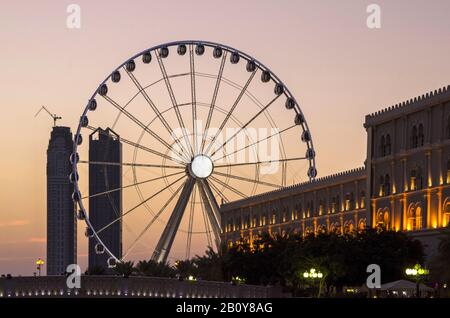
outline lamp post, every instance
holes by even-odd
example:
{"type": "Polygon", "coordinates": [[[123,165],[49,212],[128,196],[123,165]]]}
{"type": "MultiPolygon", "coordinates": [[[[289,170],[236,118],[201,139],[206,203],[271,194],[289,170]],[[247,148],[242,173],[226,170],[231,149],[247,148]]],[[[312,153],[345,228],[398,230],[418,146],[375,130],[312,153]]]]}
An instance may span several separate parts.
{"type": "Polygon", "coordinates": [[[413,278],[416,283],[416,297],[419,298],[420,296],[420,283],[425,276],[429,274],[429,270],[424,268],[422,268],[420,264],[416,264],[413,268],[407,268],[405,271],[406,275],[413,278]]]}
{"type": "Polygon", "coordinates": [[[321,271],[318,271],[314,268],[312,268],[308,271],[310,272],[306,271],[303,274],[303,278],[312,282],[313,286],[318,280],[319,284],[319,288],[317,298],[320,298],[322,286],[324,275],[321,271]]]}
{"type": "Polygon", "coordinates": [[[41,276],[41,266],[45,264],[45,262],[40,258],[39,257],[37,261],[36,259],[37,271],[38,269],[39,276],[41,276]]]}

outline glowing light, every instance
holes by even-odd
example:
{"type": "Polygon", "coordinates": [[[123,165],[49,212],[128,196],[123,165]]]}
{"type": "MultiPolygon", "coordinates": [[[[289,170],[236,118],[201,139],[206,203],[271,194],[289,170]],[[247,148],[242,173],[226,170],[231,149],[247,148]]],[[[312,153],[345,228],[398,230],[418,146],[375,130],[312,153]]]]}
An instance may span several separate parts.
{"type": "Polygon", "coordinates": [[[197,280],[193,275],[189,275],[188,278],[189,281],[196,281],[197,280]]]}
{"type": "Polygon", "coordinates": [[[203,155],[199,155],[195,157],[191,163],[190,168],[193,177],[198,178],[206,178],[210,176],[213,170],[213,165],[212,160],[207,156],[203,155]]]}

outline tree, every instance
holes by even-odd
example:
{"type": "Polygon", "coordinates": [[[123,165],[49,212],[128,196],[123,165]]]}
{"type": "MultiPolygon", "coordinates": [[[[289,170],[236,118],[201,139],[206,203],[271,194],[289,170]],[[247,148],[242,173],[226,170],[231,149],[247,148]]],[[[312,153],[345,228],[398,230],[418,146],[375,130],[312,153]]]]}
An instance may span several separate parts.
{"type": "Polygon", "coordinates": [[[175,267],[177,274],[183,277],[193,276],[197,276],[197,269],[193,260],[177,260],[175,263],[175,267]]]}
{"type": "Polygon", "coordinates": [[[115,269],[114,267],[115,272],[121,275],[125,278],[127,278],[133,274],[136,270],[134,267],[134,262],[130,261],[126,262],[119,262],[117,263],[115,269]]]}
{"type": "Polygon", "coordinates": [[[443,237],[441,237],[438,247],[437,255],[434,256],[430,262],[430,271],[431,279],[436,282],[443,284],[450,284],[450,228],[449,226],[443,230],[443,237]]]}
{"type": "Polygon", "coordinates": [[[355,232],[350,234],[326,233],[316,235],[312,234],[304,238],[294,234],[281,235],[265,233],[251,244],[247,242],[237,242],[223,254],[224,264],[224,277],[239,276],[246,279],[248,284],[275,285],[279,284],[295,295],[301,295],[307,287],[300,274],[311,268],[317,268],[326,274],[323,280],[328,294],[333,289],[341,291],[343,286],[359,286],[363,284],[367,277],[366,269],[369,264],[378,264],[382,269],[382,278],[383,282],[402,279],[405,267],[423,261],[424,255],[421,243],[408,237],[403,233],[378,229],[379,230],[369,229],[360,233],[355,232]]]}
{"type": "Polygon", "coordinates": [[[198,276],[202,279],[212,281],[222,281],[225,279],[224,270],[224,262],[221,251],[217,254],[210,246],[208,248],[203,256],[196,255],[192,261],[194,266],[195,266],[195,270],[198,276]]]}
{"type": "Polygon", "coordinates": [[[175,275],[175,269],[171,267],[168,263],[161,263],[151,260],[145,261],[147,260],[142,260],[144,261],[139,261],[136,266],[136,272],[143,276],[162,277],[174,277],[175,275]]]}
{"type": "Polygon", "coordinates": [[[85,271],[85,275],[104,275],[105,273],[106,272],[104,267],[98,266],[94,266],[89,268],[85,271]]]}

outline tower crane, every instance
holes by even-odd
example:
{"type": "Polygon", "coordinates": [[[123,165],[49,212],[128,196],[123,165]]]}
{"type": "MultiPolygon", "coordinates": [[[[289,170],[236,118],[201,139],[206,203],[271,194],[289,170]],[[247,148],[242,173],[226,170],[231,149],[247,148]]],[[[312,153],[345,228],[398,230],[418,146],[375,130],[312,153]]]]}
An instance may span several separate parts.
{"type": "Polygon", "coordinates": [[[55,115],[57,114],[53,114],[44,106],[43,105],[35,115],[36,118],[42,110],[44,110],[52,117],[54,122],[54,126],[53,127],[57,126],[56,125],[56,121],[60,119],[62,119],[62,117],[55,115]]]}

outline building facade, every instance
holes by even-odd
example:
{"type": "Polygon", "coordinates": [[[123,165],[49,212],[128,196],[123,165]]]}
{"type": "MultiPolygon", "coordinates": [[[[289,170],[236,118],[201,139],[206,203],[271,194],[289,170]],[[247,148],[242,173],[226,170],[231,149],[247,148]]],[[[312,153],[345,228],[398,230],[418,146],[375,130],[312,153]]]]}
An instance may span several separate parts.
{"type": "Polygon", "coordinates": [[[72,199],[73,187],[69,179],[69,175],[72,170],[71,167],[70,158],[73,148],[72,134],[69,127],[54,127],[52,130],[47,152],[47,265],[47,275],[60,275],[65,273],[67,265],[76,263],[77,248],[76,245],[76,219],[74,211],[74,204],[72,199]]]}
{"type": "Polygon", "coordinates": [[[223,240],[230,244],[239,239],[251,241],[257,235],[263,232],[296,232],[303,235],[325,231],[336,231],[343,233],[366,227],[382,226],[388,229],[407,232],[425,242],[426,254],[431,255],[436,246],[440,228],[446,227],[450,221],[450,86],[448,86],[398,104],[366,116],[364,126],[367,132],[367,154],[365,167],[317,179],[312,181],[226,204],[221,207],[223,234],[223,240]]]}
{"type": "MultiPolygon", "coordinates": [[[[122,254],[122,221],[120,217],[122,210],[122,190],[116,190],[122,188],[122,147],[119,136],[110,129],[98,129],[90,135],[89,146],[89,191],[90,195],[89,202],[89,218],[92,225],[97,232],[105,227],[99,234],[101,240],[115,256],[120,258],[122,254]],[[109,193],[95,196],[96,194],[100,194],[109,191],[109,193]],[[100,164],[105,161],[109,164],[100,164]]],[[[102,245],[97,243],[95,238],[89,237],[89,269],[96,267],[104,268],[108,273],[107,262],[109,256],[103,249],[102,245]]]]}

